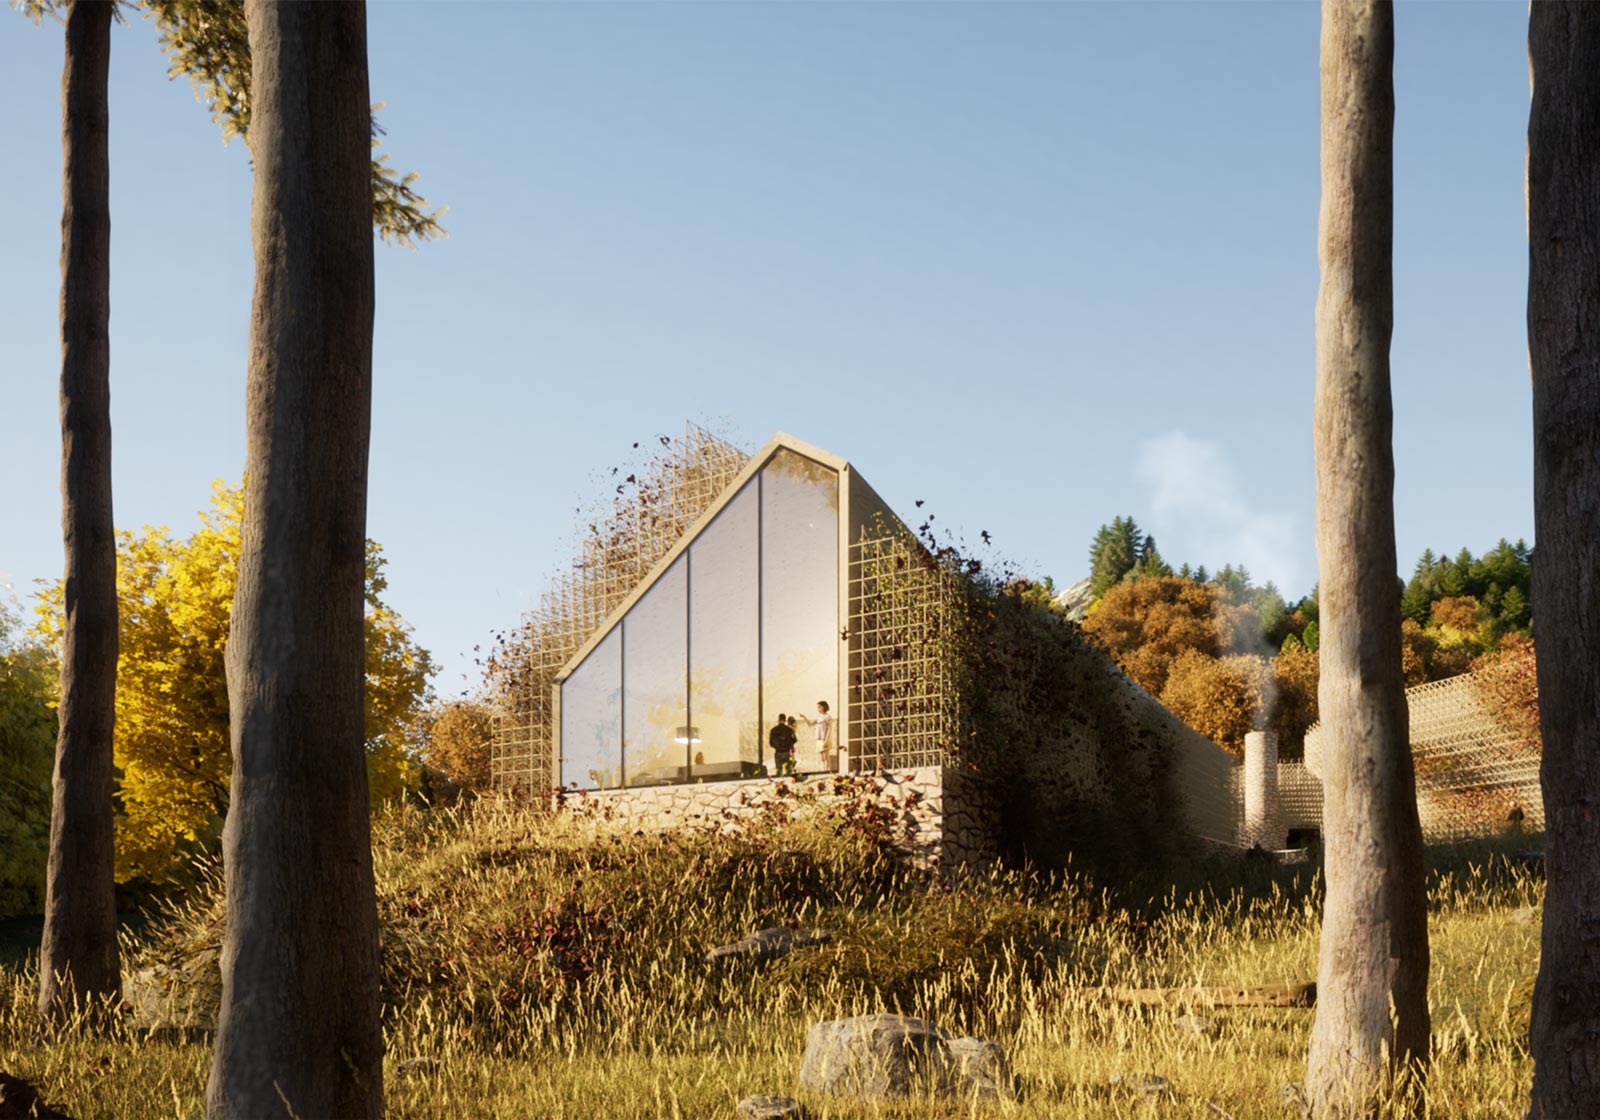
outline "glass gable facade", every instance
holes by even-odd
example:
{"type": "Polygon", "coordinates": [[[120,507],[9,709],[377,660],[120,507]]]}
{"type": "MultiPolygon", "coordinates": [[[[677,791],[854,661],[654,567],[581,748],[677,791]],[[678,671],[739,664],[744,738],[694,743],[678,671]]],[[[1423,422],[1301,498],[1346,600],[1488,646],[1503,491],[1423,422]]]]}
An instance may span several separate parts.
{"type": "Polygon", "coordinates": [[[840,477],[835,470],[783,447],[748,481],[560,685],[560,774],[563,787],[578,790],[722,780],[774,772],[768,736],[780,713],[799,716],[794,764],[800,772],[821,770],[824,764],[807,719],[815,719],[819,699],[838,712],[839,636],[840,477]]]}

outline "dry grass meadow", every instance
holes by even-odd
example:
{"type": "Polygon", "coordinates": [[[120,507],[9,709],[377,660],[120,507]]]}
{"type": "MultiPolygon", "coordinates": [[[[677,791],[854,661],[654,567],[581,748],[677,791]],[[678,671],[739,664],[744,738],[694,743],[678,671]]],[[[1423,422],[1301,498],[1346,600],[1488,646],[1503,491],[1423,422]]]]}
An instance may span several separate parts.
{"type": "MultiPolygon", "coordinates": [[[[815,1117],[1109,1117],[1286,1120],[1298,1113],[1278,1092],[1300,1076],[1312,1012],[1278,1009],[1204,1010],[1211,1033],[1189,1030],[1177,1010],[1108,1005],[1096,996],[1102,986],[1269,985],[1314,979],[1320,894],[1315,866],[1213,865],[1107,891],[1083,877],[999,873],[951,886],[899,867],[872,821],[849,814],[769,821],[744,834],[623,832],[599,820],[542,816],[487,803],[455,811],[396,810],[375,823],[385,962],[388,1111],[392,1117],[733,1117],[735,1101],[754,1092],[799,1095],[815,1117]],[[956,1032],[1001,1040],[1010,1054],[1017,1092],[1003,1102],[840,1100],[795,1091],[807,1025],[872,1010],[904,1010],[956,1032]],[[708,970],[705,950],[771,925],[826,926],[838,938],[765,966],[708,970]],[[1112,1074],[1160,1074],[1171,1088],[1152,1098],[1110,1086],[1112,1074]]],[[[1520,1116],[1531,1074],[1524,1038],[1538,943],[1539,871],[1506,857],[1513,845],[1486,844],[1431,852],[1433,1060],[1428,1115],[1455,1118],[1520,1116]]],[[[0,1069],[33,1082],[50,1104],[79,1119],[198,1118],[209,1059],[204,1035],[124,1026],[107,1037],[84,1032],[39,1045],[31,961],[0,967],[0,1069]]],[[[212,879],[201,878],[180,906],[128,944],[130,967],[202,968],[217,937],[219,906],[212,879]]]]}

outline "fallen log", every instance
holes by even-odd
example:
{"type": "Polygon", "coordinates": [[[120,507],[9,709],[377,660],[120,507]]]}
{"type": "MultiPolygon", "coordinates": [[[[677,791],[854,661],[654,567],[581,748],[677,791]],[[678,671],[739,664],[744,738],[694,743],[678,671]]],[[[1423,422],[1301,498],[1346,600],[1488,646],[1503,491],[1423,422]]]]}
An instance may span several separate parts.
{"type": "Polygon", "coordinates": [[[1083,994],[1101,1002],[1148,1006],[1308,1008],[1315,1006],[1316,992],[1315,983],[1250,988],[1232,987],[1110,988],[1082,989],[1083,994]]]}

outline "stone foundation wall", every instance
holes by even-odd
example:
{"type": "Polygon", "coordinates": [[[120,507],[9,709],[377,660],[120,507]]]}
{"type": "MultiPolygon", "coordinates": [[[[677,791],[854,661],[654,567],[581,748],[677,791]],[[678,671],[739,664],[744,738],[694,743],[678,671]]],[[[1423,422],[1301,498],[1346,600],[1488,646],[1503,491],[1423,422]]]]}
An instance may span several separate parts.
{"type": "Polygon", "coordinates": [[[646,787],[570,794],[561,799],[561,807],[596,813],[607,819],[648,828],[724,826],[730,831],[783,808],[799,813],[823,810],[860,798],[889,811],[892,827],[909,859],[918,866],[950,871],[963,867],[982,869],[996,858],[997,812],[971,781],[948,767],[933,766],[873,774],[816,775],[646,787]]]}

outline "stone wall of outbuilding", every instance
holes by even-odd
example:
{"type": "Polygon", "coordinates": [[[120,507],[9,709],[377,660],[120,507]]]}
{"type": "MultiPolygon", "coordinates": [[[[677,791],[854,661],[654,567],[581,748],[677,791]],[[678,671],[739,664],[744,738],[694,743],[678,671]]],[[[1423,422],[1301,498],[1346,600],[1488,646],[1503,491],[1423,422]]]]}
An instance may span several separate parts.
{"type": "Polygon", "coordinates": [[[951,767],[933,766],[873,774],[825,774],[644,787],[569,794],[560,799],[562,806],[596,814],[613,821],[649,828],[726,825],[730,831],[777,811],[808,812],[840,807],[846,802],[863,799],[890,812],[892,831],[911,863],[938,870],[981,869],[996,859],[998,819],[994,808],[972,782],[951,767]]]}

